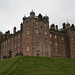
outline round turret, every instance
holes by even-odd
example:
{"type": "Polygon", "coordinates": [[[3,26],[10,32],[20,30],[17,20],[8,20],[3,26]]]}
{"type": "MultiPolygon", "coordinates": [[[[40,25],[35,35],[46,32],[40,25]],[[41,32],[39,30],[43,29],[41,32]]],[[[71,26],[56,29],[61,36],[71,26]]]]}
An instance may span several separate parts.
{"type": "Polygon", "coordinates": [[[31,14],[35,14],[35,12],[33,10],[29,13],[31,14]]]}
{"type": "Polygon", "coordinates": [[[30,13],[30,17],[33,18],[35,18],[35,12],[32,10],[30,13]]]}
{"type": "Polygon", "coordinates": [[[24,15],[23,20],[24,21],[28,18],[24,15]]]}

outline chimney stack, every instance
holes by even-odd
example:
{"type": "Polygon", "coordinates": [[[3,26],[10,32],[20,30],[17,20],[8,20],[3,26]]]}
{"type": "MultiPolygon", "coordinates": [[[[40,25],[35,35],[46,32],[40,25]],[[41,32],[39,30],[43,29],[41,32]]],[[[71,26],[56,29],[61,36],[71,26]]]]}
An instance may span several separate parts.
{"type": "Polygon", "coordinates": [[[58,31],[58,25],[56,25],[56,31],[58,31]]]}
{"type": "Polygon", "coordinates": [[[16,31],[16,27],[13,28],[13,32],[15,35],[16,31]]]}
{"type": "Polygon", "coordinates": [[[63,29],[67,28],[66,27],[65,23],[63,23],[63,29]]]}
{"type": "Polygon", "coordinates": [[[20,26],[20,30],[24,31],[23,30],[23,23],[21,23],[20,26]]]}
{"type": "Polygon", "coordinates": [[[51,30],[55,30],[55,25],[53,23],[51,26],[51,30]]]}

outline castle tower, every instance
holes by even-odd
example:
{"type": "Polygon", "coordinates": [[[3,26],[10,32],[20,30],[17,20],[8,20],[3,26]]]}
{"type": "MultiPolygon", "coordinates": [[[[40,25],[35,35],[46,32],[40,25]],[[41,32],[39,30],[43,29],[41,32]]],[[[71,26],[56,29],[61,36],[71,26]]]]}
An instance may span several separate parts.
{"type": "Polygon", "coordinates": [[[39,13],[38,17],[35,18],[35,12],[31,11],[30,13],[30,17],[27,18],[23,23],[23,55],[30,56],[46,56],[50,57],[51,55],[50,49],[49,38],[49,26],[48,17],[46,17],[48,16],[44,17],[40,14],[39,13]]]}

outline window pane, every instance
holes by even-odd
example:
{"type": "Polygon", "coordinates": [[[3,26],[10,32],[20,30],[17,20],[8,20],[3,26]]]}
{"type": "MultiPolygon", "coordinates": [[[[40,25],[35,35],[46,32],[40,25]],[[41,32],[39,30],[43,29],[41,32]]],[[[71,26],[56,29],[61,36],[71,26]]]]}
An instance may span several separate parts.
{"type": "Polygon", "coordinates": [[[47,35],[47,32],[45,30],[45,35],[47,35]]]}
{"type": "Polygon", "coordinates": [[[38,34],[38,30],[36,30],[37,35],[38,34]]]}
{"type": "Polygon", "coordinates": [[[39,50],[39,46],[37,45],[36,49],[37,47],[37,50],[39,50]]]}
{"type": "Polygon", "coordinates": [[[29,34],[29,31],[27,29],[27,34],[29,34]]]}
{"type": "Polygon", "coordinates": [[[50,38],[52,38],[52,34],[50,34],[50,38]]]}
{"type": "Polygon", "coordinates": [[[57,42],[55,42],[55,46],[57,46],[57,42]]]}
{"type": "Polygon", "coordinates": [[[56,49],[56,53],[58,53],[58,49],[56,49]]]}
{"type": "Polygon", "coordinates": [[[57,39],[57,36],[55,34],[55,39],[57,39]]]}
{"type": "Polygon", "coordinates": [[[39,40],[40,39],[36,38],[36,42],[39,42],[39,40]]]}
{"type": "Polygon", "coordinates": [[[27,51],[29,51],[29,47],[27,45],[27,51]]]}
{"type": "Polygon", "coordinates": [[[48,47],[46,45],[46,51],[48,51],[48,47]]]}

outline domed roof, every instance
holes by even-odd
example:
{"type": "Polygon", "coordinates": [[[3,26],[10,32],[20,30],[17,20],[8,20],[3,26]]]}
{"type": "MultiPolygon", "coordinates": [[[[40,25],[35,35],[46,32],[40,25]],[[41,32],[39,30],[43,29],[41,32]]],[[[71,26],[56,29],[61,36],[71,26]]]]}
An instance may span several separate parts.
{"type": "Polygon", "coordinates": [[[35,14],[35,12],[33,10],[29,13],[31,14],[35,14]]]}
{"type": "Polygon", "coordinates": [[[46,14],[46,16],[43,17],[47,19],[49,18],[46,14]]]}
{"type": "Polygon", "coordinates": [[[27,18],[24,14],[23,20],[26,20],[27,18]]]}
{"type": "Polygon", "coordinates": [[[22,18],[27,18],[24,14],[24,17],[22,18]]]}
{"type": "Polygon", "coordinates": [[[47,15],[47,13],[45,17],[44,15],[44,18],[49,18],[47,15]]]}

